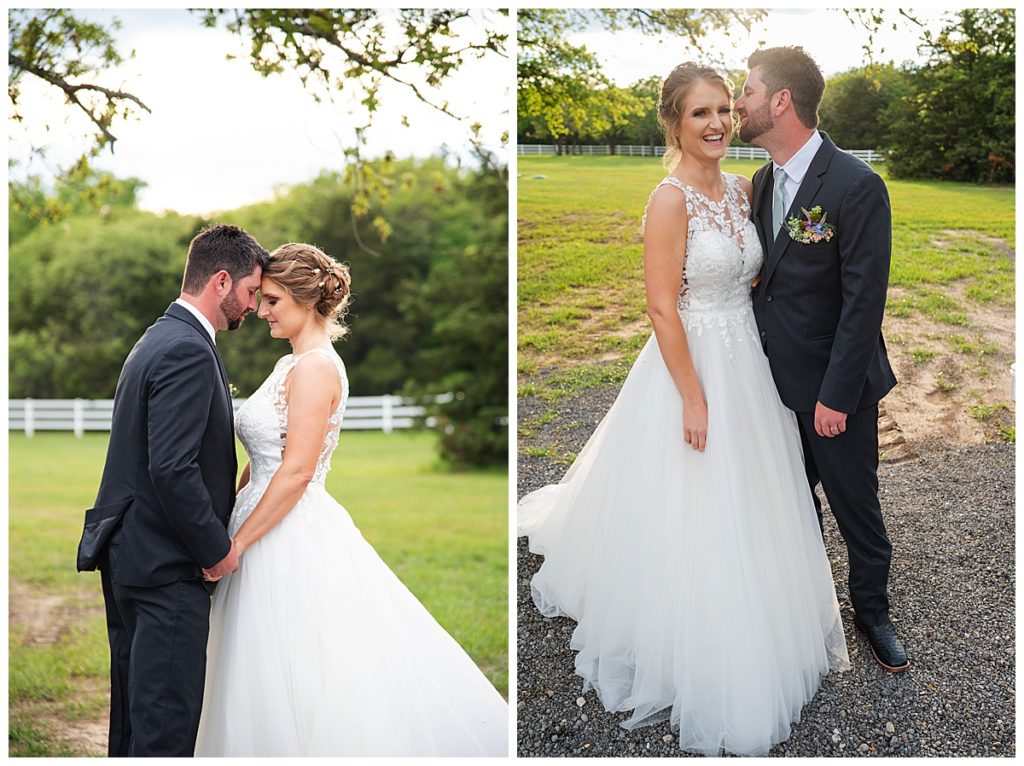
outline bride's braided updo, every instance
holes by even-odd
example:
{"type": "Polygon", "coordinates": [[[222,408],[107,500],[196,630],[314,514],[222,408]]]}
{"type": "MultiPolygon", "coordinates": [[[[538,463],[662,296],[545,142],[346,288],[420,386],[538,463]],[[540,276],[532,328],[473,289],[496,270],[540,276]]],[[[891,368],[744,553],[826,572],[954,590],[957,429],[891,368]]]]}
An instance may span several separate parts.
{"type": "Polygon", "coordinates": [[[279,247],[270,254],[268,266],[263,270],[263,275],[282,286],[298,304],[312,308],[325,323],[331,340],[336,340],[347,334],[348,330],[343,321],[350,299],[350,276],[348,267],[335,261],[313,245],[298,243],[289,243],[279,247]]]}
{"type": "Polygon", "coordinates": [[[688,61],[676,66],[662,84],[660,100],[658,106],[658,118],[665,134],[666,150],[663,160],[664,166],[670,170],[677,164],[682,154],[682,146],[676,133],[682,113],[686,95],[694,82],[701,80],[721,86],[731,100],[733,93],[732,84],[713,68],[688,61]]]}

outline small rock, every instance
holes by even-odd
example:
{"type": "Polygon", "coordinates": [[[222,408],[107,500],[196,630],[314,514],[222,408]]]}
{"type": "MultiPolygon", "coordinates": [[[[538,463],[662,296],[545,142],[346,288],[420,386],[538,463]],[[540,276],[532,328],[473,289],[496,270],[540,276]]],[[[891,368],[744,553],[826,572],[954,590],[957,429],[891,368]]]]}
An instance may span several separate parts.
{"type": "Polygon", "coordinates": [[[584,723],[588,721],[588,716],[585,714],[581,714],[581,719],[584,723]]]}
{"type": "Polygon", "coordinates": [[[867,743],[862,743],[857,749],[861,752],[866,752],[870,749],[867,743]]]}
{"type": "Polygon", "coordinates": [[[581,697],[577,697],[576,702],[577,706],[581,708],[585,705],[585,698],[581,697]]]}
{"type": "Polygon", "coordinates": [[[833,734],[831,738],[833,743],[838,744],[841,740],[841,736],[837,733],[833,733],[833,734]]]}
{"type": "Polygon", "coordinates": [[[673,742],[674,738],[672,734],[667,734],[662,737],[663,742],[668,743],[673,742]]]}
{"type": "Polygon", "coordinates": [[[886,732],[891,735],[895,733],[896,730],[894,724],[891,722],[887,722],[885,725],[886,732]]]}

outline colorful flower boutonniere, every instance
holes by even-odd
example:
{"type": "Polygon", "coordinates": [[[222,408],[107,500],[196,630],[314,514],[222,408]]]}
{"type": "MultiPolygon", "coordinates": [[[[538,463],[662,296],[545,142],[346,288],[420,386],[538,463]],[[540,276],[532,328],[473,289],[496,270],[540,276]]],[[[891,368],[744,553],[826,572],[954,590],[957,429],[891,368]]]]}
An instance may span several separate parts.
{"type": "Polygon", "coordinates": [[[811,244],[830,240],[836,232],[836,226],[826,223],[827,214],[823,212],[820,206],[815,206],[810,211],[801,208],[804,218],[790,217],[786,223],[789,235],[794,240],[803,244],[811,244]]]}

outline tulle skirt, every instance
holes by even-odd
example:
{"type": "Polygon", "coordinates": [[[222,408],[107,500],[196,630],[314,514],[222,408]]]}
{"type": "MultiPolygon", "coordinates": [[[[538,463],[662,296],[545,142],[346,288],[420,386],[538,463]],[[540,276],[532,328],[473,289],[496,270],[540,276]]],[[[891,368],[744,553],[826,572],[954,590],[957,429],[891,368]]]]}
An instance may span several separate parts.
{"type": "Polygon", "coordinates": [[[781,404],[748,308],[737,327],[719,326],[688,334],[690,349],[708,403],[709,423],[706,451],[700,454],[684,443],[682,403],[652,335],[635,363],[615,402],[561,482],[524,496],[518,507],[519,534],[529,535],[529,548],[546,558],[531,585],[535,604],[545,616],[567,615],[578,623],[571,640],[577,672],[610,711],[633,711],[626,728],[669,720],[684,751],[759,755],[786,738],[827,671],[850,666],[833,581],[805,474],[796,416],[781,404]]]}
{"type": "MultiPolygon", "coordinates": [[[[214,756],[507,756],[508,706],[470,658],[391,571],[358,531],[347,512],[319,484],[311,484],[298,504],[280,524],[244,553],[239,570],[221,579],[213,596],[206,688],[196,754],[214,756]]],[[[250,485],[240,493],[229,531],[235,532],[265,489],[250,485]]]]}

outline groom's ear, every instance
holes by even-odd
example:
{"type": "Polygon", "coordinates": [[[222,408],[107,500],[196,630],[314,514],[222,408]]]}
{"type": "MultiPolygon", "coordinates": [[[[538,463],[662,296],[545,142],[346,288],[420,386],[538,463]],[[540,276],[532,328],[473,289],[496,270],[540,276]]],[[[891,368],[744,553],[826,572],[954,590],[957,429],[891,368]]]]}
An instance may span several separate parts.
{"type": "Polygon", "coordinates": [[[210,279],[207,283],[207,288],[212,287],[214,291],[218,296],[222,297],[231,291],[233,281],[228,270],[220,270],[210,277],[210,279]]]}
{"type": "Polygon", "coordinates": [[[783,89],[778,91],[772,96],[772,100],[775,101],[775,110],[776,116],[780,116],[784,112],[786,108],[792,105],[792,97],[789,89],[783,89]]]}

